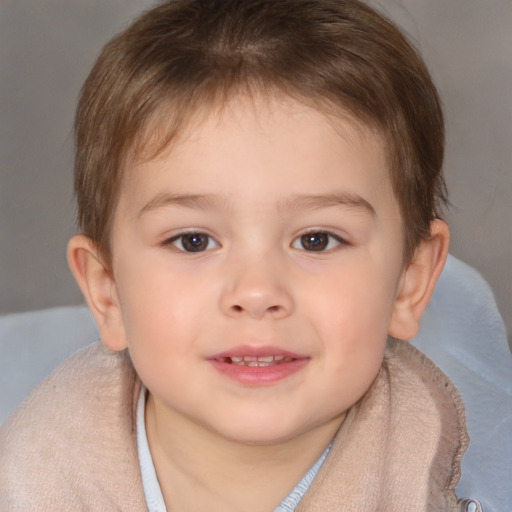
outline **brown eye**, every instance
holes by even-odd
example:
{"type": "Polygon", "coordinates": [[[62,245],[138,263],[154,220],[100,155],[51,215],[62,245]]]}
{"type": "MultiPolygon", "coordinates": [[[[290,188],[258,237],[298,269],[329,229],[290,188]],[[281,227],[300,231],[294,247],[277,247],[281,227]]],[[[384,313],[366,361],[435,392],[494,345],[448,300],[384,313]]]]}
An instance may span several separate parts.
{"type": "Polygon", "coordinates": [[[314,232],[316,231],[311,231],[296,238],[291,245],[293,248],[307,251],[316,252],[328,251],[334,249],[338,246],[343,245],[349,245],[343,238],[331,233],[322,231],[314,232]]]}
{"type": "Polygon", "coordinates": [[[201,252],[214,247],[218,247],[218,244],[209,236],[203,233],[189,233],[185,234],[179,235],[168,241],[179,250],[186,252],[201,252]]]}
{"type": "Polygon", "coordinates": [[[300,241],[302,248],[308,251],[323,251],[328,247],[329,243],[329,236],[327,233],[319,232],[317,233],[308,233],[300,237],[300,241]]]}
{"type": "Polygon", "coordinates": [[[182,237],[182,244],[184,249],[189,252],[199,252],[205,250],[208,246],[209,237],[205,235],[199,234],[189,234],[191,235],[186,235],[182,237]]]}

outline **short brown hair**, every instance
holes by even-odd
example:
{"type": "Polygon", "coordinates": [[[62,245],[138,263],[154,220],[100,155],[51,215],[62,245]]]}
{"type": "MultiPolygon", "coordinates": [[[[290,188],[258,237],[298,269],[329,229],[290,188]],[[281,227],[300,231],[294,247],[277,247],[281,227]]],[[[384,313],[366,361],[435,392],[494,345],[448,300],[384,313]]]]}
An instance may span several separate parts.
{"type": "Polygon", "coordinates": [[[117,203],[124,164],[129,154],[139,152],[153,139],[152,128],[158,124],[158,115],[165,111],[167,117],[155,149],[166,146],[199,107],[228,100],[236,92],[282,92],[300,100],[336,109],[377,130],[386,144],[391,182],[401,211],[404,227],[404,259],[409,260],[420,240],[428,238],[431,220],[439,216],[439,208],[445,201],[445,186],[441,170],[444,150],[444,122],[438,94],[422,59],[404,35],[387,19],[359,0],[170,0],[146,12],[105,46],[82,89],[75,120],[76,159],[75,164],[75,192],[78,206],[77,217],[79,229],[95,241],[108,260],[110,255],[109,238],[113,214],[117,203]]]}

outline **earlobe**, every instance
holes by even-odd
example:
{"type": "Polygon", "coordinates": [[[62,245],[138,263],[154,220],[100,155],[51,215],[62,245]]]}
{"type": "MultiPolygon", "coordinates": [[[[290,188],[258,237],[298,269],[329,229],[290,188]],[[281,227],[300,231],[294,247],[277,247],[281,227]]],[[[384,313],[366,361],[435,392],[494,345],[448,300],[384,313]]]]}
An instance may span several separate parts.
{"type": "Polygon", "coordinates": [[[431,223],[430,238],[421,242],[418,247],[412,260],[405,270],[400,283],[394,306],[393,313],[388,334],[395,338],[406,340],[413,338],[417,334],[421,317],[429,301],[438,279],[444,267],[448,253],[449,243],[449,228],[443,220],[435,220],[431,223]]]}
{"type": "Polygon", "coordinates": [[[68,264],[86,300],[98,326],[103,343],[112,350],[122,350],[127,347],[122,313],[114,280],[112,274],[93,241],[84,235],[74,235],[68,243],[67,254],[68,264]]]}

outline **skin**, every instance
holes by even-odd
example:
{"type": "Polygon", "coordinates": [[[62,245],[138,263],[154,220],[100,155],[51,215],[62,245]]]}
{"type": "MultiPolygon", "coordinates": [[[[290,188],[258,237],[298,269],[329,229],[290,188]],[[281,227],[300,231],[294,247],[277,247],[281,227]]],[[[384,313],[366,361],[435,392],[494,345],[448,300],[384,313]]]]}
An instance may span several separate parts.
{"type": "Polygon", "coordinates": [[[114,350],[128,349],[138,374],[150,392],[145,412],[148,440],[166,503],[178,510],[240,510],[273,510],[327,446],[344,419],[347,410],[367,391],[381,367],[387,335],[405,339],[412,337],[446,258],[449,232],[442,221],[432,223],[432,238],[421,243],[411,264],[403,268],[403,225],[387,172],[385,154],[379,137],[368,129],[346,119],[332,119],[297,102],[285,98],[250,99],[238,96],[221,110],[207,116],[163,154],[150,162],[134,163],[126,171],[112,229],[112,270],[101,258],[93,243],[79,234],[71,240],[68,252],[69,263],[96,317],[104,343],[114,350]],[[262,355],[292,353],[301,363],[298,369],[268,380],[265,371],[251,381],[243,372],[232,377],[219,369],[219,356],[246,350],[262,355]],[[192,253],[193,242],[201,249],[192,253]]]}

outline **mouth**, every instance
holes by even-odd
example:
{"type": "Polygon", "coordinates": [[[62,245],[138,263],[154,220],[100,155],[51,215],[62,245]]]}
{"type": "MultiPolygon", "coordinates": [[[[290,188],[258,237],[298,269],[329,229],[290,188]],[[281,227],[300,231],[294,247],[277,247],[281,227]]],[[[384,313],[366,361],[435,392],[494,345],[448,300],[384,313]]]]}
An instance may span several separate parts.
{"type": "Polygon", "coordinates": [[[243,385],[256,386],[274,384],[287,378],[304,368],[311,361],[309,357],[284,351],[277,348],[263,348],[239,347],[231,351],[223,353],[210,358],[212,365],[222,374],[243,385]]]}
{"type": "Polygon", "coordinates": [[[283,355],[270,355],[266,356],[230,356],[215,359],[220,362],[239,366],[259,368],[269,367],[294,361],[296,358],[283,355]]]}

